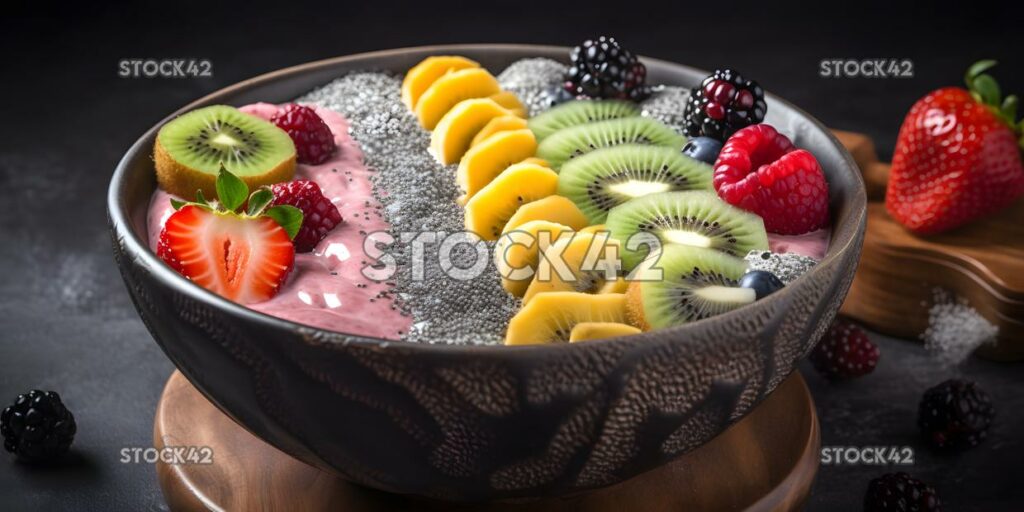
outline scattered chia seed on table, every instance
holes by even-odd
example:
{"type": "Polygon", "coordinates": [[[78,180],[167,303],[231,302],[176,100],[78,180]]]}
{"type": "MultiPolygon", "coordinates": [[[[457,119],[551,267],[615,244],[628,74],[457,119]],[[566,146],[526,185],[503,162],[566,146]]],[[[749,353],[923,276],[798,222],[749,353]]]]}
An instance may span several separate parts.
{"type": "Polygon", "coordinates": [[[946,366],[954,366],[964,361],[979,347],[985,344],[995,342],[999,329],[979,314],[964,298],[951,295],[948,291],[936,288],[933,292],[933,303],[929,310],[928,329],[921,335],[925,348],[946,366]]]}

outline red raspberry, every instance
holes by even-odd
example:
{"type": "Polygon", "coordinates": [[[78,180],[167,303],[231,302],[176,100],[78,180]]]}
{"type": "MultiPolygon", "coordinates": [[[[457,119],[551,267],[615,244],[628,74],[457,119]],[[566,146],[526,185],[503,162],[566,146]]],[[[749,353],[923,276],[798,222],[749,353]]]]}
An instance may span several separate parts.
{"type": "Polygon", "coordinates": [[[336,148],[333,134],[328,126],[318,114],[311,108],[296,104],[288,104],[280,110],[271,118],[271,122],[288,133],[295,144],[298,162],[305,164],[320,164],[329,158],[336,148]]]}
{"type": "Polygon", "coordinates": [[[767,124],[757,124],[739,130],[726,142],[714,166],[714,185],[720,197],[731,204],[752,212],[762,217],[767,231],[787,235],[803,234],[826,226],[829,218],[828,203],[828,186],[820,165],[811,153],[796,148],[788,138],[767,124]]]}
{"type": "Polygon", "coordinates": [[[810,358],[816,369],[826,377],[836,379],[848,379],[861,376],[873,371],[876,365],[880,355],[878,348],[868,338],[867,334],[857,325],[847,320],[837,318],[827,333],[811,353],[810,358]]]}
{"type": "Polygon", "coordinates": [[[302,224],[293,241],[297,252],[310,252],[333,229],[342,222],[342,217],[337,207],[328,199],[324,196],[320,188],[315,182],[308,180],[297,180],[273,185],[272,190],[275,197],[272,205],[290,205],[300,209],[304,215],[302,224]]]}

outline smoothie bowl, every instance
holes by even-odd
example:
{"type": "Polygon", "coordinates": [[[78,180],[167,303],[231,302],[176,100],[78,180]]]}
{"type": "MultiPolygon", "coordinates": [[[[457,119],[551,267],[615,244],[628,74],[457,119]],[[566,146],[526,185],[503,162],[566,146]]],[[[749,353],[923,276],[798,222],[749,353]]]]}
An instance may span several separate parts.
{"type": "Polygon", "coordinates": [[[615,483],[665,463],[713,438],[771,393],[826,330],[847,293],[859,256],[865,220],[865,189],[850,157],[821,124],[730,69],[710,74],[663,61],[636,58],[613,41],[601,39],[575,49],[514,45],[465,45],[394,50],[321,61],[265,75],[216,92],[180,110],[141,136],[118,165],[107,198],[116,259],[139,314],[164,351],[196,388],[243,427],[286,453],[352,481],[386,491],[452,500],[512,499],[567,494],[615,483]]]}

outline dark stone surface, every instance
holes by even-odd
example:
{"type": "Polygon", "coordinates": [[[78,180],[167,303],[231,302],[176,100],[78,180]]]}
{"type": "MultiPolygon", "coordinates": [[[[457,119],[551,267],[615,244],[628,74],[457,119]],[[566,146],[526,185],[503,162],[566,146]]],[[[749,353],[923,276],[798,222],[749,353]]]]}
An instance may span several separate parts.
{"type": "MultiPolygon", "coordinates": [[[[1024,71],[1016,43],[1021,14],[993,4],[966,12],[950,1],[925,7],[805,6],[786,12],[777,4],[715,6],[639,4],[636,12],[546,3],[540,19],[525,19],[531,9],[501,9],[483,4],[474,9],[446,9],[425,1],[412,8],[389,1],[305,8],[291,2],[266,10],[250,5],[174,4],[176,8],[196,15],[186,25],[164,7],[110,4],[33,8],[6,6],[0,48],[4,48],[0,134],[0,198],[3,202],[0,253],[0,397],[5,401],[32,387],[59,390],[78,419],[79,433],[67,464],[57,468],[28,468],[0,456],[0,510],[164,510],[151,465],[120,463],[121,448],[151,446],[152,412],[171,367],[137,318],[112,261],[105,221],[105,189],[115,162],[140,133],[179,106],[206,93],[257,74],[304,61],[382,48],[453,42],[526,42],[572,44],[597,33],[612,34],[639,53],[706,68],[733,65],[832,126],[869,133],[888,154],[903,114],[919,95],[940,85],[958,85],[964,67],[979,58],[994,57],[1004,62],[996,71],[1005,91],[1024,91],[1024,71]],[[910,58],[915,62],[914,79],[822,79],[817,74],[821,58],[910,58]],[[118,59],[189,57],[212,59],[212,79],[118,79],[118,59]]],[[[941,369],[915,344],[877,337],[883,355],[876,374],[847,384],[828,384],[806,370],[821,416],[825,446],[910,445],[917,457],[909,471],[935,485],[951,510],[1020,510],[1024,488],[1017,483],[1024,461],[1020,437],[1023,379],[1020,366],[972,360],[959,369],[941,369]],[[925,388],[955,374],[975,379],[992,395],[999,413],[989,440],[972,451],[951,457],[931,454],[919,444],[914,425],[917,398],[925,388]]],[[[822,467],[808,510],[858,510],[867,479],[888,469],[868,466],[822,467]]]]}

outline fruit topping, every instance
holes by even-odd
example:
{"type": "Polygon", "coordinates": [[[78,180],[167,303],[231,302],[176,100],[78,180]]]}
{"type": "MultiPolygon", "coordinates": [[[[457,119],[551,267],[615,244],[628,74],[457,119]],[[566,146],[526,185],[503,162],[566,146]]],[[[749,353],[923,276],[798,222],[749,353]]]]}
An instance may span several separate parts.
{"type": "Polygon", "coordinates": [[[505,340],[505,345],[522,345],[565,342],[569,341],[573,329],[577,324],[587,322],[601,322],[626,323],[625,306],[625,296],[621,294],[604,294],[598,295],[564,291],[540,294],[521,309],[509,322],[505,340]]]}
{"type": "Polygon", "coordinates": [[[460,56],[433,56],[425,59],[408,71],[401,86],[401,95],[403,103],[411,110],[415,109],[421,95],[440,77],[450,72],[470,68],[480,68],[479,63],[460,56]]]}
{"type": "Polygon", "coordinates": [[[528,304],[536,295],[558,291],[570,291],[593,294],[618,293],[618,279],[622,274],[618,257],[619,253],[618,242],[610,238],[607,232],[600,234],[578,232],[572,235],[563,236],[554,242],[543,252],[533,279],[522,298],[524,304],[528,304]]]}
{"type": "Polygon", "coordinates": [[[870,340],[865,332],[859,326],[845,319],[837,318],[828,331],[811,353],[810,358],[816,369],[824,376],[831,379],[850,379],[870,373],[874,370],[880,355],[878,348],[870,340]]]}
{"type": "Polygon", "coordinates": [[[754,302],[756,298],[754,290],[738,287],[738,279],[744,274],[746,265],[742,260],[713,250],[683,245],[666,245],[651,258],[651,264],[638,267],[628,288],[626,309],[629,322],[645,331],[669,327],[708,318],[754,302]]]}
{"type": "Polygon", "coordinates": [[[886,194],[886,208],[893,217],[912,231],[923,234],[937,233],[954,228],[1002,209],[1024,194],[1024,169],[1020,154],[1024,141],[1024,122],[1017,122],[1017,96],[1001,97],[999,87],[993,78],[984,72],[995,65],[995,61],[981,61],[970,68],[966,77],[969,90],[951,87],[934,91],[914,104],[905,118],[897,139],[886,194]]]}
{"type": "Polygon", "coordinates": [[[763,90],[756,81],[746,79],[732,69],[717,70],[703,80],[700,86],[691,90],[684,113],[686,125],[686,134],[692,137],[703,136],[724,141],[737,131],[745,127],[763,122],[766,112],[766,105],[763,90]]]}
{"type": "Polygon", "coordinates": [[[519,130],[528,128],[528,124],[526,120],[521,117],[509,114],[490,119],[474,136],[470,144],[470,148],[475,147],[490,136],[503,131],[519,130]]]}
{"type": "Polygon", "coordinates": [[[296,148],[288,134],[270,122],[228,106],[214,105],[189,112],[170,121],[159,130],[154,148],[154,156],[157,179],[159,186],[171,194],[191,200],[196,198],[196,190],[201,191],[206,197],[217,198],[216,179],[222,166],[227,166],[251,188],[289,180],[294,174],[296,159],[296,148]]]}
{"type": "Polygon", "coordinates": [[[769,125],[759,124],[739,130],[726,142],[714,167],[714,187],[726,202],[757,214],[763,218],[765,227],[769,232],[786,235],[799,235],[825,227],[829,218],[829,196],[828,185],[820,165],[810,152],[796,148],[789,139],[769,125]]]}
{"type": "Polygon", "coordinates": [[[784,287],[784,283],[776,276],[769,272],[761,270],[752,270],[743,275],[739,282],[739,286],[752,289],[755,291],[758,300],[762,299],[784,287]]]}
{"type": "Polygon", "coordinates": [[[244,181],[226,170],[222,170],[217,179],[216,186],[220,200],[213,203],[206,202],[201,191],[197,193],[197,201],[188,203],[172,200],[176,211],[168,219],[160,235],[158,255],[178,272],[203,287],[228,299],[244,304],[266,301],[275,295],[293,267],[295,248],[291,240],[299,231],[303,223],[302,211],[290,205],[270,206],[275,194],[264,186],[250,195],[244,181]]]}
{"type": "Polygon", "coordinates": [[[430,149],[432,153],[442,164],[447,165],[457,163],[471,146],[471,142],[476,134],[495,118],[511,115],[509,111],[491,99],[485,98],[476,98],[462,101],[456,105],[443,116],[432,132],[430,149]]]}
{"type": "Polygon", "coordinates": [[[518,209],[507,222],[502,234],[507,233],[531,221],[544,220],[564,225],[574,230],[579,230],[587,226],[589,222],[586,217],[572,201],[556,194],[524,204],[518,209]]]}
{"type": "Polygon", "coordinates": [[[663,146],[679,151],[685,143],[686,139],[667,126],[653,119],[642,117],[625,117],[572,126],[560,130],[543,139],[537,149],[537,156],[548,160],[557,171],[565,162],[596,149],[625,144],[637,144],[663,146]]]}
{"type": "Polygon", "coordinates": [[[634,198],[658,192],[712,189],[712,168],[708,165],[684,156],[674,149],[666,147],[637,145],[622,145],[597,150],[569,161],[562,168],[559,174],[558,193],[571,199],[576,203],[592,223],[603,223],[610,209],[634,198]]]}
{"type": "Polygon", "coordinates": [[[497,240],[508,221],[522,205],[555,194],[558,184],[558,175],[548,168],[529,163],[519,163],[509,167],[471,198],[466,204],[464,219],[466,230],[473,232],[485,240],[497,240]]]}
{"type": "Polygon", "coordinates": [[[864,512],[941,512],[942,506],[937,494],[932,487],[904,472],[886,474],[870,481],[864,500],[864,512]]]}
{"type": "Polygon", "coordinates": [[[514,93],[507,91],[502,91],[492,95],[488,98],[509,111],[518,117],[525,118],[527,117],[527,112],[525,107],[514,93]]]}
{"type": "Polygon", "coordinates": [[[634,103],[618,100],[577,100],[564,103],[537,115],[529,120],[529,126],[540,141],[563,128],[599,121],[639,116],[641,111],[634,103]]]}
{"type": "Polygon", "coordinates": [[[32,390],[27,393],[19,395],[13,404],[5,408],[0,415],[0,432],[4,439],[4,448],[25,462],[43,462],[55,459],[68,451],[76,433],[76,423],[73,415],[62,402],[58,393],[51,391],[32,390]]]}
{"type": "Polygon", "coordinates": [[[513,164],[534,156],[537,146],[535,137],[530,130],[515,130],[498,132],[466,152],[459,164],[456,175],[456,182],[465,193],[463,204],[470,199],[507,168],[513,164]]]}
{"type": "Polygon", "coordinates": [[[643,332],[636,327],[621,323],[607,322],[583,322],[575,325],[570,334],[569,340],[571,343],[631,335],[643,332]]]}
{"type": "Polygon", "coordinates": [[[498,82],[489,72],[481,68],[468,68],[450,72],[441,76],[429,86],[419,98],[415,107],[415,113],[422,127],[428,130],[433,130],[445,114],[461,101],[474,98],[486,98],[501,92],[498,82]]]}
{"type": "Polygon", "coordinates": [[[961,449],[975,446],[985,438],[995,414],[989,395],[973,382],[955,379],[951,379],[927,390],[920,401],[918,415],[918,426],[929,445],[937,449],[961,449]]]}
{"type": "Polygon", "coordinates": [[[312,108],[292,103],[287,105],[271,118],[272,123],[288,133],[295,146],[298,163],[318,165],[329,159],[336,149],[335,139],[331,130],[323,120],[312,108]]]}
{"type": "MultiPolygon", "coordinates": [[[[713,249],[735,258],[743,258],[750,250],[767,250],[768,240],[761,218],[723,202],[711,192],[699,191],[685,191],[654,194],[631,200],[613,209],[609,213],[606,224],[612,235],[623,247],[623,265],[628,270],[632,269],[659,245],[683,245],[713,249]],[[646,233],[655,236],[654,247],[640,237],[629,240],[639,233],[646,233]]],[[[738,279],[745,272],[740,272],[734,279],[738,279]]]]}
{"type": "Polygon", "coordinates": [[[639,101],[651,94],[645,82],[647,73],[646,68],[634,54],[623,47],[612,37],[601,36],[596,40],[588,40],[571,50],[570,55],[571,62],[566,75],[565,89],[571,94],[580,97],[639,101]]]}
{"type": "Polygon", "coordinates": [[[544,220],[534,220],[524,223],[503,234],[496,244],[494,252],[495,265],[501,275],[503,289],[518,297],[522,297],[530,284],[537,268],[540,254],[561,236],[573,233],[573,229],[565,225],[544,220]]]}
{"type": "Polygon", "coordinates": [[[700,136],[689,139],[682,150],[682,154],[691,158],[713,165],[717,159],[723,145],[722,141],[708,137],[700,136]]]}
{"type": "Polygon", "coordinates": [[[271,188],[274,195],[272,206],[289,205],[299,209],[303,215],[301,226],[293,239],[296,252],[303,253],[312,251],[321,240],[332,230],[342,222],[342,217],[337,207],[327,198],[323,194],[318,184],[309,180],[296,180],[289,182],[276,184],[271,188]]]}

